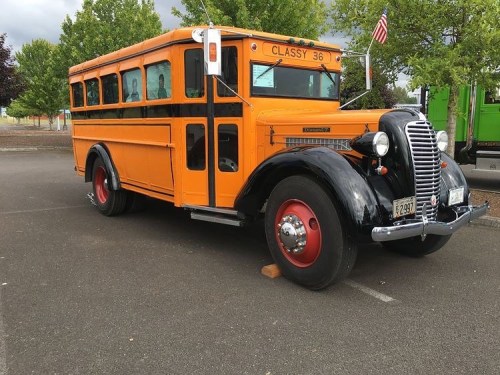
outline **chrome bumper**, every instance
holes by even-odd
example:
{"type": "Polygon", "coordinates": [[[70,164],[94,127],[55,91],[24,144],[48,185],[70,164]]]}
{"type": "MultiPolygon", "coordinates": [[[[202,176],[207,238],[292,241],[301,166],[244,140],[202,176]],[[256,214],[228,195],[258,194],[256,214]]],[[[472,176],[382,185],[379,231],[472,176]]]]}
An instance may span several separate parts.
{"type": "Polygon", "coordinates": [[[442,235],[450,235],[466,224],[475,219],[486,214],[490,203],[486,202],[480,206],[470,206],[458,207],[454,209],[456,216],[456,220],[449,222],[443,222],[429,221],[424,216],[421,221],[416,221],[404,224],[396,224],[392,226],[384,227],[373,227],[371,235],[372,239],[378,242],[395,240],[418,236],[424,236],[429,234],[442,235]]]}

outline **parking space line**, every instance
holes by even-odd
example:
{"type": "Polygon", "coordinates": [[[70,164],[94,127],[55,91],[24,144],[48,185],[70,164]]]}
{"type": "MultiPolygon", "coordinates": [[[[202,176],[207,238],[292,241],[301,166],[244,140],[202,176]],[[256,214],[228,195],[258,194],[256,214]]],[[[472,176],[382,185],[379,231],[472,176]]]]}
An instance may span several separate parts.
{"type": "Polygon", "coordinates": [[[394,302],[392,303],[397,302],[397,300],[389,296],[372,289],[349,279],[345,280],[344,279],[344,283],[367,294],[380,300],[387,303],[394,302]]]}
{"type": "Polygon", "coordinates": [[[2,307],[2,289],[0,286],[0,375],[2,375],[7,374],[6,355],[5,333],[3,318],[2,307]]]}
{"type": "Polygon", "coordinates": [[[90,205],[80,205],[76,206],[68,206],[62,207],[44,208],[38,209],[24,210],[10,211],[0,212],[0,215],[19,214],[28,213],[43,212],[48,211],[63,210],[67,209],[80,208],[87,207],[90,205]]]}

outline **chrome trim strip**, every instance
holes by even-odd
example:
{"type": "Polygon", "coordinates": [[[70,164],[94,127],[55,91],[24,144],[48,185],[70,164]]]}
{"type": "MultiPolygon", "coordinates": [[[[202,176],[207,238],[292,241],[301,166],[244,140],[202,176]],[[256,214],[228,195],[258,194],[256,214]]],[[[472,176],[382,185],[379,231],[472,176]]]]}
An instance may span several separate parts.
{"type": "Polygon", "coordinates": [[[350,139],[338,139],[324,138],[302,137],[286,137],[286,147],[290,147],[304,145],[319,145],[328,147],[335,150],[342,150],[349,151],[353,149],[350,146],[350,139]]]}

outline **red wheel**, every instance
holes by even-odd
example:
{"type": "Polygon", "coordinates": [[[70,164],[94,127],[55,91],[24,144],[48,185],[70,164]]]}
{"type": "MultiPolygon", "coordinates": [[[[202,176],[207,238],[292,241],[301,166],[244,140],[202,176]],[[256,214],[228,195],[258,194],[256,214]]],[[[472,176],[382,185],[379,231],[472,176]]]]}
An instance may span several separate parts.
{"type": "Polygon", "coordinates": [[[297,267],[302,268],[308,267],[314,263],[320,254],[322,241],[321,234],[321,229],[316,216],[310,207],[302,201],[298,200],[287,200],[279,208],[275,218],[276,238],[279,247],[287,260],[297,267]]]}
{"type": "Polygon", "coordinates": [[[100,204],[105,204],[108,200],[109,196],[108,183],[107,177],[108,178],[106,170],[103,165],[99,165],[95,170],[94,181],[95,192],[95,196],[100,204]]]}
{"type": "Polygon", "coordinates": [[[92,176],[94,198],[96,198],[95,202],[97,208],[103,215],[110,216],[121,214],[126,209],[126,192],[122,190],[112,190],[110,184],[109,177],[109,173],[101,158],[97,158],[94,162],[92,176]]]}
{"type": "Polygon", "coordinates": [[[332,198],[324,188],[315,180],[306,176],[291,176],[278,183],[271,193],[267,203],[265,218],[265,225],[266,235],[271,254],[284,276],[299,284],[303,285],[311,289],[322,289],[347,276],[353,267],[357,252],[356,244],[344,230],[332,198]]]}

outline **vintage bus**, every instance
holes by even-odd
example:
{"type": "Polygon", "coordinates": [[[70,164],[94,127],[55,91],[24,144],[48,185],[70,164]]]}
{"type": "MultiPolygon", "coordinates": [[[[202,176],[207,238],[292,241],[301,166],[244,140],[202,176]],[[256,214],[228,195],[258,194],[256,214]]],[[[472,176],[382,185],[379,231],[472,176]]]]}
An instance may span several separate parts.
{"type": "Polygon", "coordinates": [[[488,204],[472,208],[467,183],[459,167],[444,152],[447,142],[445,132],[437,133],[423,115],[411,110],[380,110],[346,111],[339,107],[339,92],[342,52],[336,45],[267,33],[226,27],[179,28],[157,37],[70,68],[69,75],[75,170],[92,184],[96,207],[104,215],[117,215],[126,211],[139,196],[154,197],[190,211],[193,219],[240,226],[263,217],[268,244],[275,262],[286,277],[310,289],[321,289],[347,276],[354,266],[358,244],[379,241],[396,251],[413,256],[422,256],[438,250],[458,228],[486,212],[488,204]]]}
{"type": "MultiPolygon", "coordinates": [[[[476,169],[496,173],[500,172],[500,86],[493,90],[487,90],[478,85],[460,86],[458,102],[455,147],[455,160],[464,164],[476,164],[476,169]]],[[[447,128],[449,89],[438,90],[431,88],[428,97],[428,117],[436,129],[443,130],[447,128]]]]}

